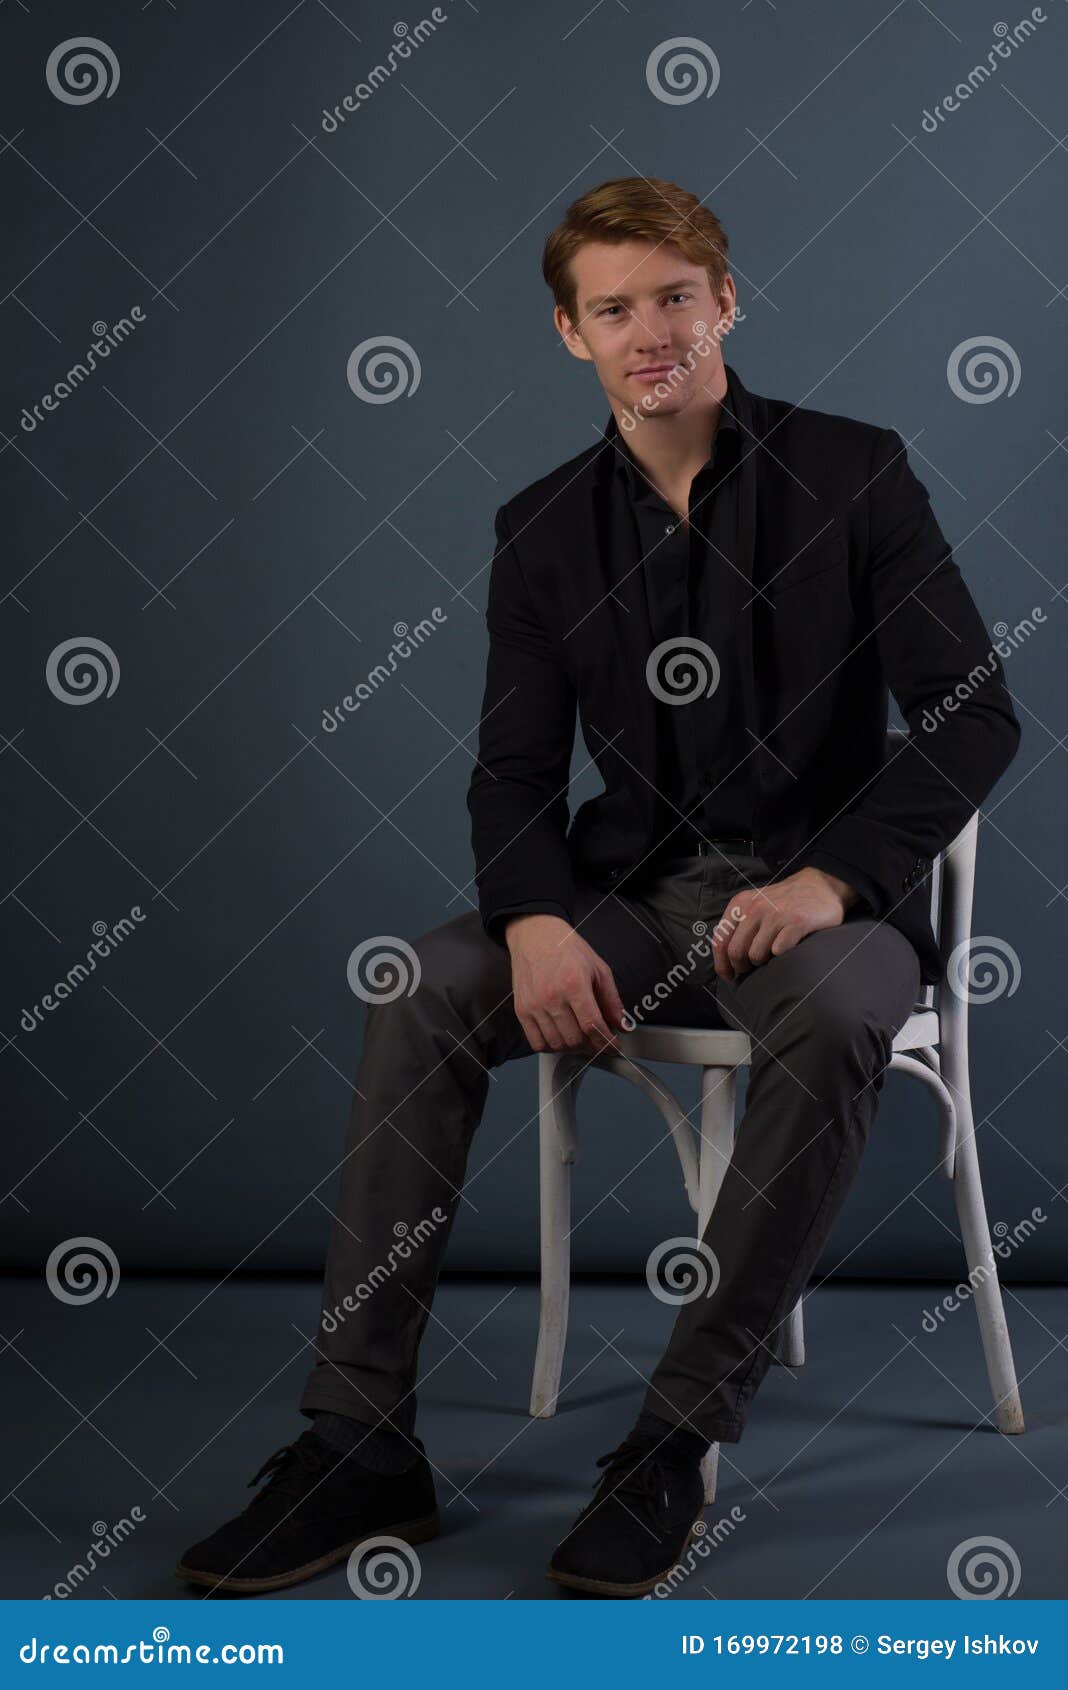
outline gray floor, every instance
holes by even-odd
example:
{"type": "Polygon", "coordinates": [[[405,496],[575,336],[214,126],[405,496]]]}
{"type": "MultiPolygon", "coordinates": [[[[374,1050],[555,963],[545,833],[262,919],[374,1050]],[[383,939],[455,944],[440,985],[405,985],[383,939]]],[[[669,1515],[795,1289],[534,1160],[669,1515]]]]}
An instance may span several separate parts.
{"type": "MultiPolygon", "coordinates": [[[[740,1444],[722,1446],[720,1493],[705,1518],[733,1523],[676,1589],[684,1598],[946,1598],[948,1557],[967,1538],[1003,1539],[1020,1564],[1019,1598],[1068,1596],[1064,1547],[1068,1518],[1067,1287],[1009,1287],[1006,1302],[1029,1431],[1005,1438],[982,1423],[991,1404],[973,1308],[963,1306],[927,1334],[921,1323],[950,1287],[839,1282],[825,1285],[806,1301],[808,1360],[796,1373],[770,1368],[740,1444]]],[[[141,1509],[144,1521],[76,1588],[81,1597],[199,1598],[171,1575],[180,1551],[249,1501],[248,1480],[269,1454],[308,1426],[294,1406],[311,1356],[306,1340],[319,1312],[317,1280],[268,1277],[257,1279],[122,1279],[114,1297],[80,1307],[63,1306],[36,1279],[6,1279],[0,1363],[5,1426],[2,1531],[3,1596],[40,1598],[86,1556],[96,1533],[141,1509]]],[[[543,1579],[545,1560],[592,1491],[596,1460],[628,1430],[674,1317],[637,1282],[579,1282],[574,1288],[562,1407],[553,1420],[533,1422],[525,1414],[538,1311],[536,1285],[505,1280],[445,1279],[423,1348],[419,1428],[437,1472],[443,1533],[420,1548],[417,1598],[577,1599],[543,1579]]],[[[288,1593],[291,1599],[353,1599],[342,1566],[288,1593]]]]}

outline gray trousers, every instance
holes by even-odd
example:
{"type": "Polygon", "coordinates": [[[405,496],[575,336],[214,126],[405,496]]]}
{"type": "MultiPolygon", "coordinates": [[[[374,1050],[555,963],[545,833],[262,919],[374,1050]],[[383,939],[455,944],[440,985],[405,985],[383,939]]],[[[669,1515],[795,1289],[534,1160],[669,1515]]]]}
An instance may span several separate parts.
{"type": "MultiPolygon", "coordinates": [[[[898,930],[853,908],[839,927],[808,934],[797,946],[727,983],[716,978],[712,960],[694,954],[695,936],[713,928],[737,891],[775,878],[760,857],[730,854],[689,857],[667,865],[635,895],[578,885],[574,925],[611,968],[624,1005],[638,1020],[742,1029],[753,1042],[745,1112],[704,1240],[717,1259],[721,1276],[714,1294],[681,1305],[665,1352],[649,1380],[643,1407],[718,1442],[739,1440],[751,1400],[773,1357],[778,1329],[804,1289],[857,1172],[896,1033],[907,1019],[921,986],[915,949],[898,930]],[[649,1014],[637,1007],[680,960],[694,971],[649,1014]]],[[[305,1415],[330,1410],[412,1434],[415,1423],[417,1356],[465,1177],[469,1149],[487,1099],[491,1068],[533,1052],[512,1007],[510,955],[487,936],[474,910],[437,926],[413,942],[420,978],[415,993],[369,1004],[328,1255],[317,1357],[298,1405],[305,1415]]]]}

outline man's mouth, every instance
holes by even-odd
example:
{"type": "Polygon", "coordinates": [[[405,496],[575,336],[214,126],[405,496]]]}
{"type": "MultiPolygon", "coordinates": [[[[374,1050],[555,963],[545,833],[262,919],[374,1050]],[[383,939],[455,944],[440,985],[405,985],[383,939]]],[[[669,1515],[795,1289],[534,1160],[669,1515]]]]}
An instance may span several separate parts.
{"type": "Polygon", "coordinates": [[[642,367],[630,372],[630,376],[645,379],[651,379],[663,377],[669,374],[678,367],[677,363],[672,362],[642,367]]]}

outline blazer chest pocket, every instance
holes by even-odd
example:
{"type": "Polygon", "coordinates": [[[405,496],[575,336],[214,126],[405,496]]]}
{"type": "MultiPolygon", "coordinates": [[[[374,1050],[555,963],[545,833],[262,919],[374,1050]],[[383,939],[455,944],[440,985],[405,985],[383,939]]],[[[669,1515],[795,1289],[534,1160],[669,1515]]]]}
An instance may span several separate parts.
{"type": "Polygon", "coordinates": [[[824,586],[834,586],[834,571],[843,573],[849,556],[845,533],[839,526],[832,531],[827,531],[780,566],[765,583],[763,591],[774,599],[820,580],[824,586]]]}
{"type": "Polygon", "coordinates": [[[848,553],[844,532],[823,536],[790,561],[774,581],[769,581],[754,604],[756,650],[764,658],[763,678],[783,700],[811,699],[810,709],[826,712],[834,703],[843,666],[857,633],[847,567],[848,553]]]}

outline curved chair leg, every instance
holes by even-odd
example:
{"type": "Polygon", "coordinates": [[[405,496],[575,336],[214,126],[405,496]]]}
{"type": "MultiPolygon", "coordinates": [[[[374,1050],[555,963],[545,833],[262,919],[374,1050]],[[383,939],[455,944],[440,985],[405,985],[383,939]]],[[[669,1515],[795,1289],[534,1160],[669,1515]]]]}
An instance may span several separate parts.
{"type": "MultiPolygon", "coordinates": [[[[734,1147],[735,1127],[736,1070],[732,1068],[720,1069],[704,1067],[701,1076],[699,1195],[697,1235],[700,1240],[704,1235],[734,1147]]],[[[719,1443],[713,1442],[701,1462],[706,1506],[715,1500],[718,1478],[719,1443]]]]}
{"type": "Polygon", "coordinates": [[[540,1219],[540,1318],[529,1413],[537,1418],[555,1415],[562,1373],[569,1310],[571,1181],[570,1166],[576,1155],[574,1073],[568,1077],[568,1063],[563,1053],[543,1052],[538,1057],[539,1101],[540,1219]]]}
{"type": "Polygon", "coordinates": [[[969,1272],[969,1283],[973,1283],[980,1332],[990,1383],[995,1398],[995,1417],[999,1431],[1008,1434],[1024,1433],[1025,1425],[1013,1358],[981,1182],[970,1097],[966,1085],[957,1092],[957,1137],[954,1170],[954,1193],[969,1272]]]}

